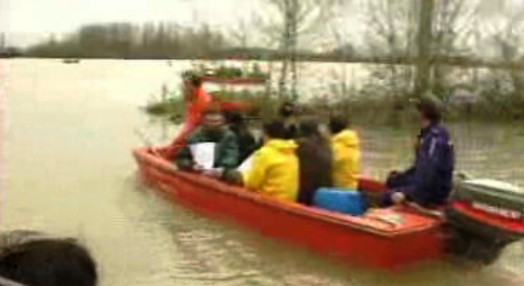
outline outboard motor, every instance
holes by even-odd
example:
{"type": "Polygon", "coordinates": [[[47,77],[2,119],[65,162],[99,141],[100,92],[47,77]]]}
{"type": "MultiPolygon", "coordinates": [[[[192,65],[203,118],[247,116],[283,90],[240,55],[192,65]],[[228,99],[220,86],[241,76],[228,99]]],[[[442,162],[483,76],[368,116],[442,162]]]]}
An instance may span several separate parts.
{"type": "Polygon", "coordinates": [[[448,242],[449,251],[455,254],[471,260],[489,264],[496,260],[503,248],[511,243],[524,238],[524,190],[513,185],[493,180],[473,179],[456,180],[454,189],[445,212],[450,232],[450,238],[448,242]]]}

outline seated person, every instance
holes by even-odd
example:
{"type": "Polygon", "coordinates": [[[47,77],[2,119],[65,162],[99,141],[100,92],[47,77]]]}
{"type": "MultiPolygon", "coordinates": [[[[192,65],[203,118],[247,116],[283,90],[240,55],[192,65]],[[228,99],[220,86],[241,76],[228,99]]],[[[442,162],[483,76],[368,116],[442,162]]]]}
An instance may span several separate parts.
{"type": "Polygon", "coordinates": [[[284,102],[280,107],[279,109],[279,113],[282,120],[286,129],[286,139],[295,139],[297,135],[298,131],[298,129],[296,117],[296,109],[295,105],[291,102],[284,102]]]}
{"type": "Polygon", "coordinates": [[[245,160],[256,150],[260,147],[257,141],[251,133],[245,123],[244,117],[240,113],[232,112],[227,115],[227,122],[228,120],[230,130],[235,134],[239,151],[239,158],[238,162],[241,163],[245,160]]]}
{"type": "Polygon", "coordinates": [[[39,232],[31,231],[12,231],[0,235],[0,285],[18,285],[17,282],[27,286],[93,286],[97,285],[98,277],[96,263],[86,248],[73,239],[51,237],[39,232]]]}
{"type": "Polygon", "coordinates": [[[286,139],[286,130],[282,121],[274,121],[263,125],[264,143],[261,149],[255,152],[251,168],[240,173],[240,180],[247,189],[269,195],[282,200],[291,201],[295,201],[298,193],[299,167],[298,159],[296,153],[297,146],[294,141],[286,139]]]}
{"type": "Polygon", "coordinates": [[[382,206],[389,206],[393,204],[400,204],[406,201],[412,201],[423,207],[431,207],[445,204],[452,188],[452,179],[454,168],[454,152],[449,133],[444,127],[440,125],[441,115],[436,105],[430,102],[425,102],[420,106],[421,122],[422,126],[416,148],[416,155],[415,162],[413,167],[404,172],[399,172],[395,171],[390,174],[386,184],[388,189],[382,197],[382,206]]]}
{"type": "Polygon", "coordinates": [[[307,205],[311,205],[316,192],[320,187],[332,187],[331,172],[332,163],[330,142],[320,134],[317,122],[310,120],[299,123],[297,140],[298,146],[297,154],[299,159],[300,181],[300,185],[298,198],[298,202],[307,205]]]}
{"type": "Polygon", "coordinates": [[[345,117],[339,116],[335,116],[330,119],[329,128],[332,135],[331,141],[333,162],[332,163],[332,172],[333,186],[336,188],[357,190],[359,177],[360,153],[360,147],[359,138],[356,132],[349,128],[349,122],[345,117]]]}
{"type": "Polygon", "coordinates": [[[213,168],[220,169],[230,169],[234,168],[238,165],[239,151],[236,138],[233,132],[229,130],[225,124],[225,119],[222,113],[217,110],[207,110],[204,115],[202,126],[195,130],[195,132],[189,137],[188,144],[182,148],[176,157],[176,164],[178,168],[182,170],[203,171],[203,166],[200,166],[194,162],[190,146],[193,144],[204,143],[216,143],[213,168]]]}

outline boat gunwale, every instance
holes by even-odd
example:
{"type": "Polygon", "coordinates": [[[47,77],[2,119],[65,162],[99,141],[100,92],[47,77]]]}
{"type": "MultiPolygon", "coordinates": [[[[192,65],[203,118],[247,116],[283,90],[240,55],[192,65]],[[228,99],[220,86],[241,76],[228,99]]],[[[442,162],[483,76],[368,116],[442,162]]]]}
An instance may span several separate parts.
{"type": "Polygon", "coordinates": [[[365,223],[371,220],[376,223],[377,221],[370,218],[350,216],[304,206],[297,203],[290,203],[265,196],[259,193],[248,191],[241,187],[232,185],[195,174],[186,173],[179,170],[166,159],[154,155],[149,152],[149,147],[142,147],[134,149],[133,153],[139,164],[147,163],[181,179],[200,186],[209,189],[230,195],[234,195],[243,199],[253,201],[258,204],[281,210],[285,212],[318,220],[323,222],[365,231],[383,237],[390,238],[422,232],[436,227],[435,223],[421,226],[413,226],[408,229],[396,229],[391,227],[387,230],[377,228],[365,223]]]}

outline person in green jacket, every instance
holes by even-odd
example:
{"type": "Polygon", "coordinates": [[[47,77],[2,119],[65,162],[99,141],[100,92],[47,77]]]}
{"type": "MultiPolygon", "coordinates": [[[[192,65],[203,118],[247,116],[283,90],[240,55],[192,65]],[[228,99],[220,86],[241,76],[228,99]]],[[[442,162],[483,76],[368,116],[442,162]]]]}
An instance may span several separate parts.
{"type": "Polygon", "coordinates": [[[191,149],[191,145],[201,143],[216,143],[215,148],[215,152],[212,175],[216,176],[216,170],[233,169],[237,167],[239,158],[239,150],[235,134],[225,125],[225,119],[221,111],[211,110],[205,112],[202,126],[195,130],[188,140],[188,144],[182,148],[176,157],[176,164],[179,169],[190,171],[201,171],[205,174],[210,173],[212,170],[203,170],[203,167],[195,163],[191,149]]]}

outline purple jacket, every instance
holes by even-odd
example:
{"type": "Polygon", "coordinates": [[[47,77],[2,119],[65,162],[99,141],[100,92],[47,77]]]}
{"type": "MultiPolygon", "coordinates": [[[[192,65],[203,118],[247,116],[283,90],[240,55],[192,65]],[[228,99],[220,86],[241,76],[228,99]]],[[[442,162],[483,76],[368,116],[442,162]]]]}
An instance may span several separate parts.
{"type": "Polygon", "coordinates": [[[390,186],[397,190],[403,192],[409,199],[423,206],[432,206],[445,204],[451,190],[454,167],[454,153],[453,146],[448,131],[443,127],[439,125],[432,125],[422,129],[419,136],[420,140],[420,147],[417,152],[414,166],[410,169],[402,174],[402,178],[397,186],[390,186]]]}
{"type": "Polygon", "coordinates": [[[406,190],[408,195],[416,202],[422,205],[441,205],[445,203],[451,191],[455,159],[453,146],[448,131],[443,127],[439,125],[432,125],[421,130],[420,135],[420,147],[417,153],[415,165],[415,171],[413,179],[413,185],[406,190]]]}

